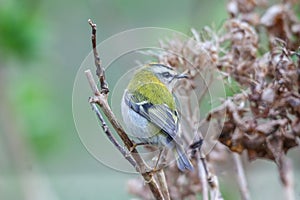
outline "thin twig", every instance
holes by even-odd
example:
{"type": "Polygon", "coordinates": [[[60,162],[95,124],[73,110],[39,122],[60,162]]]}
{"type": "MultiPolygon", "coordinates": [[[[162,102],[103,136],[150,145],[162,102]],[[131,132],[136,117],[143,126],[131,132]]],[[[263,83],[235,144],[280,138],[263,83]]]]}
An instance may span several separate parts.
{"type": "MultiPolygon", "coordinates": [[[[198,122],[196,117],[193,116],[192,112],[189,113],[190,116],[186,117],[186,120],[188,124],[193,131],[194,135],[194,144],[190,145],[190,148],[196,150],[197,154],[198,153],[196,158],[197,162],[198,170],[198,176],[202,186],[202,196],[203,200],[208,200],[208,184],[210,187],[211,199],[216,200],[222,200],[223,198],[219,188],[219,185],[218,180],[216,176],[212,174],[207,165],[207,160],[201,148],[203,139],[203,137],[202,133],[198,130],[200,126],[198,125],[202,122],[198,122]],[[198,146],[197,147],[193,147],[196,142],[197,144],[200,140],[202,142],[198,144],[198,146]]],[[[190,102],[187,104],[191,104],[191,100],[189,99],[190,102]]]]}
{"type": "Polygon", "coordinates": [[[167,186],[167,182],[164,171],[162,170],[164,169],[161,169],[157,171],[156,174],[157,179],[161,189],[164,196],[165,200],[170,200],[170,196],[169,191],[167,186]]]}
{"type": "Polygon", "coordinates": [[[90,25],[92,29],[92,37],[91,35],[92,45],[93,51],[95,64],[96,68],[96,74],[99,79],[101,89],[101,93],[105,93],[106,94],[109,92],[108,85],[105,79],[105,74],[104,70],[101,65],[101,61],[99,55],[97,51],[96,42],[96,32],[97,28],[96,24],[93,23],[91,19],[89,19],[88,22],[90,25]]]}
{"type": "Polygon", "coordinates": [[[238,184],[242,199],[245,200],[250,200],[250,194],[248,189],[247,180],[244,170],[240,155],[237,153],[233,152],[232,155],[236,169],[236,176],[238,184]]]}
{"type": "Polygon", "coordinates": [[[95,82],[92,74],[90,70],[86,70],[85,73],[86,76],[92,91],[94,92],[92,93],[96,96],[100,96],[100,91],[99,91],[95,82]]]}
{"type": "Polygon", "coordinates": [[[222,195],[220,191],[219,184],[217,177],[209,169],[207,165],[207,161],[205,156],[200,150],[200,159],[204,168],[204,169],[206,173],[207,181],[210,187],[211,199],[216,200],[223,200],[223,199],[222,195]]]}
{"type": "Polygon", "coordinates": [[[221,194],[217,177],[212,173],[207,164],[207,160],[204,154],[201,149],[202,143],[197,142],[198,139],[199,142],[202,137],[203,136],[197,135],[197,133],[195,139],[197,139],[194,144],[190,145],[190,148],[197,152],[196,156],[198,169],[198,176],[202,186],[202,196],[203,200],[205,200],[209,199],[208,196],[208,184],[210,187],[210,194],[212,200],[223,200],[222,194],[221,194]]]}
{"type": "MultiPolygon", "coordinates": [[[[192,157],[196,158],[196,163],[198,170],[198,175],[197,173],[200,182],[202,191],[201,190],[202,196],[202,200],[209,200],[208,192],[209,188],[208,189],[207,174],[207,170],[203,164],[202,160],[201,159],[201,149],[203,141],[202,134],[197,134],[199,133],[198,130],[194,130],[195,131],[194,142],[194,143],[190,145],[190,147],[193,151],[194,152],[194,156],[192,157]]],[[[198,125],[197,128],[198,129],[198,125]]],[[[192,154],[193,156],[193,153],[192,154]]]]}
{"type": "Polygon", "coordinates": [[[100,111],[95,103],[90,103],[92,107],[92,108],[95,112],[97,117],[99,120],[101,124],[102,128],[107,136],[108,138],[113,144],[121,153],[125,158],[132,166],[137,167],[137,163],[136,162],[128,152],[121,146],[117,140],[113,135],[107,125],[100,111]]]}
{"type": "Polygon", "coordinates": [[[208,191],[208,184],[207,182],[206,171],[203,164],[200,159],[200,156],[197,156],[198,175],[199,178],[201,183],[202,189],[202,200],[209,200],[208,191]]]}
{"type": "Polygon", "coordinates": [[[291,160],[286,157],[283,154],[280,158],[278,166],[280,176],[284,191],[285,199],[288,200],[295,200],[294,186],[294,182],[293,177],[294,177],[293,173],[292,164],[291,160]]]}

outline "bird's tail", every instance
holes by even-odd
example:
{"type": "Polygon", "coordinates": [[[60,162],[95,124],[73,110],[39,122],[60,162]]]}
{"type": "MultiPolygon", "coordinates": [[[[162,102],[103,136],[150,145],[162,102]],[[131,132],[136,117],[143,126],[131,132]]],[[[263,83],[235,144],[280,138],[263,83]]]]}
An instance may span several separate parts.
{"type": "Polygon", "coordinates": [[[185,153],[183,148],[181,148],[183,147],[177,144],[174,149],[175,157],[177,160],[177,165],[180,170],[183,171],[186,169],[192,171],[193,171],[193,167],[190,161],[185,153]]]}

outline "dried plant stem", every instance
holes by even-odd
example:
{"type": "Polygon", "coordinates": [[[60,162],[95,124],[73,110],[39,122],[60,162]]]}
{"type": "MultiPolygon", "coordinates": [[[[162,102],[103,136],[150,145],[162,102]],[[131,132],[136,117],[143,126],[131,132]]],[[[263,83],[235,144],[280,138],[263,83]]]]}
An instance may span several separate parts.
{"type": "Polygon", "coordinates": [[[137,164],[134,159],[133,159],[131,155],[128,154],[128,151],[127,151],[121,146],[117,140],[110,131],[110,130],[106,124],[102,115],[100,111],[95,103],[91,103],[92,108],[95,112],[97,117],[98,118],[105,133],[109,139],[113,144],[116,147],[132,166],[137,166],[137,164]]]}
{"type": "Polygon", "coordinates": [[[198,172],[198,176],[200,180],[202,188],[202,200],[209,200],[208,191],[208,184],[207,180],[206,171],[204,167],[203,162],[201,162],[200,156],[197,156],[197,162],[198,172]]]}
{"type": "Polygon", "coordinates": [[[250,194],[248,188],[246,175],[245,174],[243,165],[241,159],[240,155],[238,153],[232,152],[232,155],[233,159],[236,169],[236,176],[238,184],[242,199],[245,200],[250,200],[250,194]]]}
{"type": "Polygon", "coordinates": [[[163,200],[165,199],[156,181],[153,176],[155,173],[150,170],[138,152],[135,148],[134,143],[130,139],[115,116],[110,107],[107,100],[109,91],[108,86],[106,82],[104,70],[101,65],[100,58],[96,48],[96,24],[93,24],[91,20],[89,20],[89,23],[92,28],[92,43],[93,49],[96,68],[97,68],[96,73],[99,79],[100,83],[101,90],[98,89],[90,70],[87,70],[85,73],[91,88],[95,96],[90,98],[90,102],[100,121],[103,129],[106,134],[112,142],[116,147],[133,166],[143,177],[145,181],[149,186],[152,193],[156,199],[163,200]],[[95,104],[99,105],[102,111],[105,115],[121,139],[124,143],[130,154],[125,153],[122,147],[112,135],[102,116],[100,112],[97,112],[96,106],[95,104]]]}
{"type": "Polygon", "coordinates": [[[279,162],[278,167],[280,176],[284,191],[285,199],[288,200],[295,200],[294,185],[294,183],[293,176],[294,178],[292,164],[291,160],[286,157],[282,155],[279,162]]]}
{"type": "MultiPolygon", "coordinates": [[[[210,192],[210,199],[215,200],[223,200],[222,194],[221,194],[218,181],[217,176],[213,175],[207,164],[207,161],[205,156],[201,149],[201,145],[200,147],[196,149],[198,154],[197,157],[198,176],[200,180],[202,188],[202,198],[203,200],[207,200],[209,199],[208,195],[208,191],[211,191],[210,192]],[[208,189],[208,185],[210,186],[209,190],[208,189]]],[[[196,140],[200,141],[200,137],[196,135],[196,140]]]]}
{"type": "MultiPolygon", "coordinates": [[[[216,176],[212,174],[211,170],[208,168],[206,156],[204,154],[201,148],[202,144],[198,147],[199,148],[193,149],[197,151],[197,158],[198,176],[201,183],[202,189],[202,194],[203,200],[209,200],[208,193],[208,184],[210,187],[210,191],[211,197],[210,199],[217,200],[222,200],[223,198],[219,188],[219,185],[218,180],[216,176]]],[[[192,127],[194,134],[195,132],[195,142],[197,142],[201,140],[203,141],[203,137],[201,132],[198,129],[200,122],[196,122],[196,118],[193,116],[192,112],[190,112],[188,118],[187,116],[187,121],[190,127],[191,129],[192,127]]],[[[188,102],[191,102],[190,98],[188,102]]]]}
{"type": "Polygon", "coordinates": [[[88,22],[92,28],[92,37],[91,35],[92,45],[93,51],[95,64],[96,68],[96,74],[99,79],[99,81],[101,85],[101,90],[102,90],[106,93],[108,93],[109,92],[108,85],[105,79],[105,74],[104,70],[101,65],[101,61],[99,55],[97,51],[96,44],[96,31],[97,29],[96,24],[94,24],[89,18],[88,22]]]}
{"type": "Polygon", "coordinates": [[[156,174],[157,179],[162,192],[165,199],[166,200],[170,200],[170,196],[169,191],[167,186],[167,182],[164,171],[162,170],[164,169],[161,169],[157,171],[156,174]]]}
{"type": "Polygon", "coordinates": [[[201,153],[201,155],[200,159],[204,168],[206,173],[207,181],[210,187],[210,196],[212,200],[223,200],[223,199],[222,195],[220,191],[219,184],[217,177],[213,174],[212,174],[207,165],[207,162],[205,157],[203,153],[201,153]]]}

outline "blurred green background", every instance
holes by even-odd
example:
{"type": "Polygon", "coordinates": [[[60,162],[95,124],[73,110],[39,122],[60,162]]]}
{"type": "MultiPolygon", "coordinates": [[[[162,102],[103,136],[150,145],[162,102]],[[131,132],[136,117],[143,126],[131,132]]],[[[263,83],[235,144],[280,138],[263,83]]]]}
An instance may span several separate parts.
{"type": "MultiPolygon", "coordinates": [[[[136,0],[128,1],[117,0],[111,1],[97,0],[77,1],[16,0],[0,0],[0,133],[0,199],[7,200],[50,200],[128,199],[132,197],[126,192],[126,180],[135,176],[118,172],[104,166],[93,158],[86,150],[80,141],[75,128],[72,113],[72,96],[73,84],[76,73],[82,62],[91,50],[90,39],[90,28],[86,22],[91,17],[98,26],[98,43],[114,34],[132,28],[150,26],[169,28],[188,34],[192,26],[199,30],[206,25],[214,26],[217,30],[226,18],[225,1],[216,0],[204,1],[196,0],[182,1],[178,0],[170,1],[140,1],[136,0]]],[[[266,192],[260,193],[261,185],[272,183],[270,191],[281,196],[280,184],[277,174],[275,165],[262,161],[249,165],[250,170],[248,175],[251,193],[258,199],[266,199],[266,192]]],[[[226,179],[234,173],[232,169],[224,169],[221,173],[221,187],[226,199],[239,199],[235,183],[227,184],[226,179]]],[[[295,162],[295,169],[300,169],[299,160],[295,162]]],[[[296,182],[298,190],[297,194],[300,199],[299,186],[296,182]]],[[[300,170],[294,170],[298,177],[300,170]]],[[[297,154],[297,150],[291,153],[297,154]]]]}

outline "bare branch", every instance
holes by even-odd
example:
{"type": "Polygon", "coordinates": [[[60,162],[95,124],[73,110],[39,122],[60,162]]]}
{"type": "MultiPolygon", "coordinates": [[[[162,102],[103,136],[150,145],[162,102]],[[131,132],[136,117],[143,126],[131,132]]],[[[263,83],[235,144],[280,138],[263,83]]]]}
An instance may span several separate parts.
{"type": "Polygon", "coordinates": [[[292,164],[291,160],[290,160],[283,155],[280,158],[278,167],[279,171],[280,178],[283,185],[284,192],[285,198],[287,200],[295,200],[294,187],[294,183],[293,176],[294,178],[292,164]]]}
{"type": "Polygon", "coordinates": [[[205,156],[201,153],[202,154],[200,158],[201,161],[203,166],[206,173],[207,181],[210,187],[211,199],[216,200],[223,200],[223,199],[222,195],[220,191],[219,184],[217,176],[214,175],[209,169],[207,165],[207,162],[205,156]]]}
{"type": "Polygon", "coordinates": [[[92,45],[93,51],[95,64],[96,68],[96,74],[99,79],[101,89],[101,93],[105,93],[106,94],[109,92],[108,85],[105,78],[105,74],[104,70],[101,65],[101,61],[99,55],[97,51],[96,42],[96,32],[97,28],[96,24],[93,23],[91,19],[89,19],[88,22],[90,25],[92,29],[92,37],[91,35],[92,45]]]}
{"type": "Polygon", "coordinates": [[[204,167],[203,162],[201,162],[200,156],[197,156],[198,175],[199,178],[201,183],[202,189],[202,199],[205,200],[209,200],[208,191],[208,184],[207,180],[206,171],[204,167]]]}
{"type": "Polygon", "coordinates": [[[247,178],[246,178],[243,166],[240,155],[237,153],[232,152],[232,155],[236,169],[236,176],[240,192],[243,200],[250,200],[250,194],[248,188],[247,182],[247,178]]]}
{"type": "Polygon", "coordinates": [[[100,96],[100,91],[99,91],[95,82],[93,78],[93,76],[90,70],[86,70],[85,73],[85,74],[87,78],[92,91],[93,91],[94,95],[96,96],[100,96]]]}
{"type": "Polygon", "coordinates": [[[161,169],[157,171],[156,174],[158,181],[158,182],[160,186],[165,199],[166,200],[170,200],[170,195],[168,190],[167,183],[164,171],[162,170],[164,169],[161,169]]]}
{"type": "Polygon", "coordinates": [[[199,135],[195,135],[196,142],[191,145],[190,144],[190,148],[197,152],[196,156],[198,171],[198,176],[202,186],[202,196],[203,200],[208,200],[208,184],[210,187],[210,193],[211,199],[216,200],[223,200],[222,194],[221,194],[217,177],[211,171],[208,166],[208,163],[206,157],[202,151],[201,149],[202,143],[202,138],[201,134],[199,135]]]}
{"type": "Polygon", "coordinates": [[[124,158],[128,160],[132,166],[137,167],[137,163],[136,162],[128,152],[121,146],[117,140],[113,135],[105,122],[103,117],[96,104],[95,103],[91,103],[92,109],[95,111],[96,115],[100,122],[103,130],[105,134],[106,134],[109,139],[113,144],[121,153],[124,157],[124,158]]]}
{"type": "Polygon", "coordinates": [[[152,193],[156,199],[163,200],[164,198],[160,189],[156,181],[153,176],[155,173],[150,170],[136,149],[134,143],[130,139],[115,116],[110,107],[107,101],[109,91],[108,86],[105,79],[104,70],[101,65],[100,58],[96,48],[96,24],[93,24],[91,20],[89,20],[89,23],[92,28],[92,41],[95,63],[97,69],[96,73],[99,79],[101,87],[100,93],[91,74],[90,69],[85,72],[91,88],[95,96],[89,99],[93,109],[96,113],[98,118],[102,124],[102,128],[111,141],[122,154],[133,166],[143,177],[145,181],[149,186],[152,193]],[[130,156],[126,154],[115,138],[113,138],[111,132],[105,122],[100,112],[97,112],[97,108],[95,104],[98,104],[105,115],[117,133],[124,143],[126,147],[130,152],[130,156]]]}

